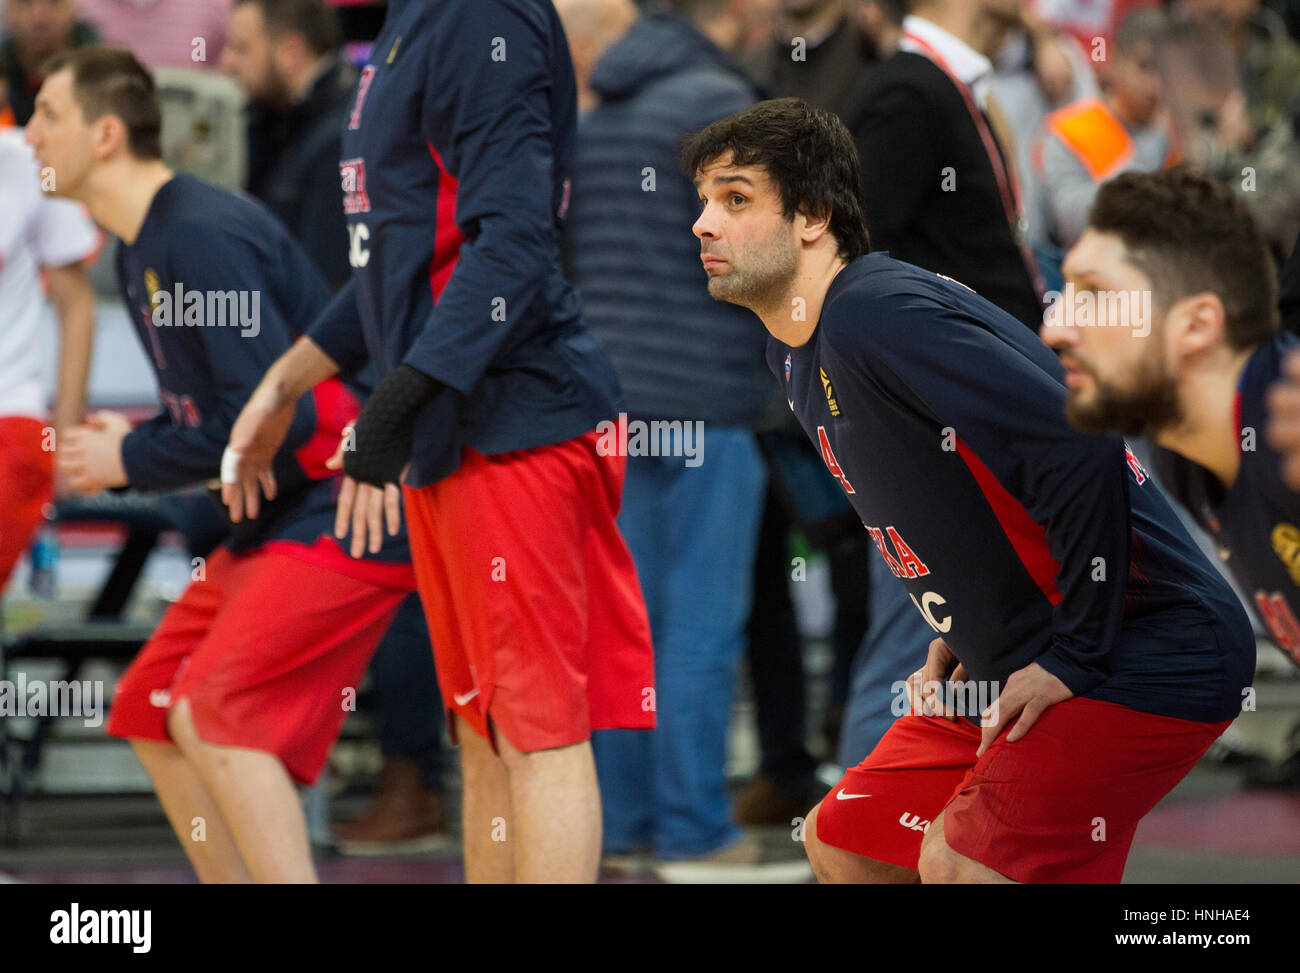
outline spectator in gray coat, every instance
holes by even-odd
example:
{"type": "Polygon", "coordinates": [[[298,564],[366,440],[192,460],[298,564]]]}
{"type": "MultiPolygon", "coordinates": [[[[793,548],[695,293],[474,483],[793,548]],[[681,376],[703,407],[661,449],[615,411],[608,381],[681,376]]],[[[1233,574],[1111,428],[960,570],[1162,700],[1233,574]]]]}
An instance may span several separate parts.
{"type": "Polygon", "coordinates": [[[660,859],[753,863],[756,846],[731,823],[724,776],[728,722],[738,660],[744,652],[753,563],[766,476],[751,427],[767,397],[763,328],[752,312],[711,299],[691,225],[699,214],[698,194],[678,165],[683,136],[750,105],[760,94],[733,58],[746,44],[755,8],[744,0],[676,0],[671,11],[645,15],[598,61],[589,80],[600,102],[579,128],[568,230],[569,268],[583,300],[585,319],[616,365],[626,397],[628,434],[617,439],[629,455],[620,524],[637,566],[655,642],[658,728],[650,733],[598,732],[593,737],[604,812],[605,846],[608,853],[654,852],[660,859]]]}

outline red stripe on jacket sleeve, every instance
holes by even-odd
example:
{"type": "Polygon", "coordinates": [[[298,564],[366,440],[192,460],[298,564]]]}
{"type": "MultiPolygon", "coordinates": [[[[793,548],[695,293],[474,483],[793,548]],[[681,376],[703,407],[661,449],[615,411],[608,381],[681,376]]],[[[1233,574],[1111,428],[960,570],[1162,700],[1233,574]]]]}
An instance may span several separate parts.
{"type": "Polygon", "coordinates": [[[1055,583],[1055,578],[1059,571],[1059,565],[1052,556],[1046,542],[1045,528],[1034,521],[1021,503],[1007,491],[973,451],[958,438],[957,443],[958,451],[980,488],[985,498],[1020,560],[1039,588],[1055,608],[1063,598],[1055,583]]]}

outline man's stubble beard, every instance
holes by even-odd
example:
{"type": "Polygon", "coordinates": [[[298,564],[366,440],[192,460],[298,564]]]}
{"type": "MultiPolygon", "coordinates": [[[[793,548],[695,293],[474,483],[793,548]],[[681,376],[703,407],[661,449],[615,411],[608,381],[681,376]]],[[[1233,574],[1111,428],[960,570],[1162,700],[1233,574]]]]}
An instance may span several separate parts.
{"type": "Polygon", "coordinates": [[[1091,401],[1085,405],[1079,401],[1076,392],[1071,391],[1066,404],[1066,419],[1075,429],[1088,434],[1118,433],[1125,436],[1140,436],[1153,438],[1162,431],[1179,426],[1185,418],[1179,397],[1177,383],[1161,362],[1153,365],[1145,361],[1140,369],[1136,388],[1126,392],[1100,379],[1089,369],[1095,384],[1095,392],[1091,401]]]}
{"type": "Polygon", "coordinates": [[[254,100],[268,110],[277,113],[284,113],[294,104],[289,84],[272,65],[268,69],[262,89],[258,92],[254,100]]]}
{"type": "Polygon", "coordinates": [[[729,262],[729,273],[710,277],[708,285],[709,293],[715,300],[726,301],[749,309],[760,315],[788,303],[791,283],[798,267],[798,250],[786,232],[779,231],[769,239],[762,241],[747,249],[746,256],[756,257],[748,268],[742,269],[733,262],[729,262]]]}

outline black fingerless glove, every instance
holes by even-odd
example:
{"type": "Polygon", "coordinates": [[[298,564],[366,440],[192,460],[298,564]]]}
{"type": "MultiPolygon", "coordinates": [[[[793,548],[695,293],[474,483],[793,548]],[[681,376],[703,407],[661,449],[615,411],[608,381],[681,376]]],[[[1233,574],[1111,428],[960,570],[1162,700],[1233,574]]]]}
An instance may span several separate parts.
{"type": "Polygon", "coordinates": [[[375,388],[354,425],[353,448],[344,452],[344,472],[356,481],[382,487],[385,483],[398,483],[403,469],[410,458],[415,419],[422,407],[444,387],[442,383],[403,363],[389,372],[375,388]]]}

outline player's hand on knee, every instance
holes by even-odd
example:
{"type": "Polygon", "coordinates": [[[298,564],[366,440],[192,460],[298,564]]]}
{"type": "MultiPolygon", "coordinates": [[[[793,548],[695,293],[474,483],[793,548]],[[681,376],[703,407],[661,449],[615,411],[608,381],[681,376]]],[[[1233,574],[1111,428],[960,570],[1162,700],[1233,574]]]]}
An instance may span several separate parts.
{"type": "Polygon", "coordinates": [[[955,676],[958,671],[965,675],[955,656],[942,638],[936,638],[930,643],[927,660],[924,666],[909,677],[906,683],[910,709],[923,715],[948,715],[938,697],[937,687],[951,675],[955,676]]]}
{"type": "Polygon", "coordinates": [[[1269,418],[1266,434],[1269,444],[1281,454],[1280,465],[1280,474],[1285,483],[1293,490],[1300,490],[1300,355],[1293,352],[1284,359],[1281,379],[1273,385],[1268,394],[1269,418]]]}
{"type": "Polygon", "coordinates": [[[1012,720],[1016,721],[1006,738],[1008,743],[1015,742],[1025,736],[1043,712],[1049,707],[1072,697],[1072,693],[1060,679],[1035,662],[1013,673],[1008,679],[997,699],[981,714],[982,740],[976,756],[982,756],[1012,720]]]}

